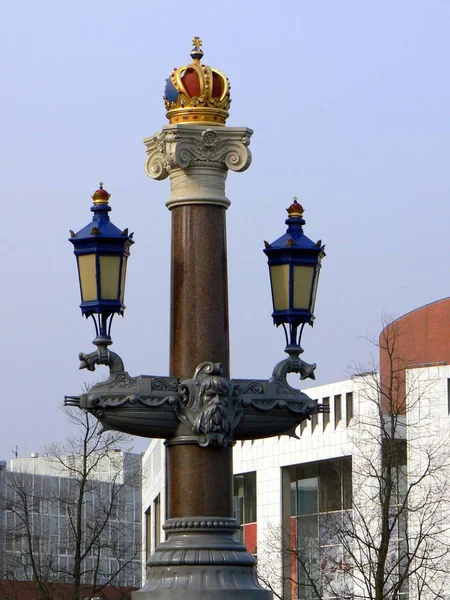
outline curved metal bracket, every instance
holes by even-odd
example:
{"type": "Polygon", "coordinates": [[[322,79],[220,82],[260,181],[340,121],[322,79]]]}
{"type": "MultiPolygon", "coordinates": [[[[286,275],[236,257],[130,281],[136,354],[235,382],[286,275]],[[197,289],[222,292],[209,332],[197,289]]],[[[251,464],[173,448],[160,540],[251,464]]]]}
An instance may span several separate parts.
{"type": "Polygon", "coordinates": [[[302,347],[298,344],[288,344],[285,349],[286,354],[290,357],[281,361],[274,367],[272,376],[275,378],[286,378],[288,373],[299,373],[301,381],[309,378],[315,380],[315,376],[314,372],[316,367],[316,363],[311,364],[307,363],[300,358],[300,356],[303,352],[302,347]]]}
{"type": "Polygon", "coordinates": [[[109,366],[110,374],[124,371],[124,364],[119,355],[112,351],[108,350],[108,346],[112,344],[112,339],[108,336],[98,336],[93,340],[93,344],[97,347],[97,350],[87,354],[80,352],[79,355],[80,362],[79,369],[87,369],[90,371],[94,371],[97,364],[109,366]]]}
{"type": "Polygon", "coordinates": [[[307,363],[301,359],[294,360],[290,357],[279,362],[274,368],[272,375],[275,378],[286,378],[287,374],[292,373],[299,373],[301,381],[309,378],[315,380],[315,375],[316,363],[311,364],[307,363]]]}
{"type": "Polygon", "coordinates": [[[79,369],[87,369],[90,371],[95,371],[96,365],[105,365],[110,367],[110,373],[124,372],[124,363],[118,354],[109,350],[105,347],[99,347],[97,351],[87,354],[80,352],[79,355],[80,362],[79,369]]]}

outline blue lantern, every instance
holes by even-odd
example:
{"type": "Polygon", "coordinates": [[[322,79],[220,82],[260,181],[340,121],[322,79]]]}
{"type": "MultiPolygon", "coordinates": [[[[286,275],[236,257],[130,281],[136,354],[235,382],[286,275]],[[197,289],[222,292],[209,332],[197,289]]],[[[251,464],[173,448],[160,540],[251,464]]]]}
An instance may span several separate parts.
{"type": "Polygon", "coordinates": [[[109,202],[110,196],[101,182],[99,188],[92,197],[93,203],[91,210],[93,214],[92,221],[78,232],[70,232],[71,236],[69,240],[74,245],[74,253],[77,259],[81,298],[80,306],[82,313],[86,318],[92,316],[95,324],[97,339],[110,343],[110,334],[112,319],[115,314],[123,315],[125,309],[124,298],[127,260],[133,243],[133,234],[128,235],[128,228],[122,231],[111,222],[108,214],[111,209],[109,202]]]}
{"type": "Polygon", "coordinates": [[[301,335],[305,324],[313,325],[314,317],[314,308],[322,257],[325,257],[324,247],[320,240],[315,243],[303,234],[304,221],[303,216],[303,208],[294,197],[294,203],[287,209],[288,218],[285,222],[288,226],[286,233],[271,244],[266,243],[264,251],[267,256],[270,273],[273,305],[272,317],[276,326],[282,325],[285,331],[287,347],[300,347],[301,335]],[[289,328],[289,336],[286,328],[286,324],[289,328]]]}

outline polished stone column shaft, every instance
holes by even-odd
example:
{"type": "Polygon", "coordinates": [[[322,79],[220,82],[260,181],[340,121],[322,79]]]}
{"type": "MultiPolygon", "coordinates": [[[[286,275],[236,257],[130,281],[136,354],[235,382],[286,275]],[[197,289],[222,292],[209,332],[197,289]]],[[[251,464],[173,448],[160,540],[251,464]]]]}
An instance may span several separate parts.
{"type": "MultiPolygon", "coordinates": [[[[191,377],[199,364],[205,361],[220,362],[224,366],[225,375],[229,376],[229,336],[226,231],[226,209],[230,203],[225,194],[225,182],[228,170],[243,171],[249,166],[252,157],[248,148],[251,132],[246,128],[234,128],[181,125],[164,127],[162,132],[145,140],[148,155],[147,174],[156,179],[163,179],[170,175],[171,195],[167,205],[172,213],[171,283],[171,347],[170,374],[184,380],[191,377]]],[[[196,444],[178,444],[168,440],[168,514],[170,518],[200,515],[230,517],[232,513],[232,451],[230,447],[221,448],[215,447],[201,448],[196,444]]],[[[183,425],[179,425],[179,434],[183,434],[183,425]]]]}

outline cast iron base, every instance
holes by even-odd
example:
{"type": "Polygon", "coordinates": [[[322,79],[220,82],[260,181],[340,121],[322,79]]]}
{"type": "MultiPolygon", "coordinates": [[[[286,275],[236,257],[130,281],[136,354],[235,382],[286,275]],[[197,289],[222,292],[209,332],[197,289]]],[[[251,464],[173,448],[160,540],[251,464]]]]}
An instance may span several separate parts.
{"type": "Polygon", "coordinates": [[[259,585],[256,576],[255,559],[247,550],[245,546],[234,539],[233,535],[240,527],[236,519],[215,517],[190,517],[179,519],[168,519],[164,526],[168,539],[160,545],[147,563],[147,580],[142,589],[132,594],[133,600],[205,600],[210,598],[225,600],[247,599],[252,600],[272,600],[272,593],[259,585]]]}

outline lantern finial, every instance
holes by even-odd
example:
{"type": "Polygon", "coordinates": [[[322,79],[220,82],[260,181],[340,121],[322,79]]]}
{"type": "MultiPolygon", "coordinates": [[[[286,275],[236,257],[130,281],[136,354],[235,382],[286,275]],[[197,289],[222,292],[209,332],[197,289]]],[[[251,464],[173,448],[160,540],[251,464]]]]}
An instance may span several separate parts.
{"type": "Polygon", "coordinates": [[[295,195],[293,198],[294,202],[285,210],[288,212],[289,218],[302,218],[304,210],[304,209],[301,204],[300,205],[297,201],[297,197],[295,195]]]}
{"type": "Polygon", "coordinates": [[[109,199],[111,195],[107,191],[103,189],[103,182],[99,182],[99,187],[93,195],[92,198],[94,202],[94,205],[107,205],[109,201],[109,199]]]}

